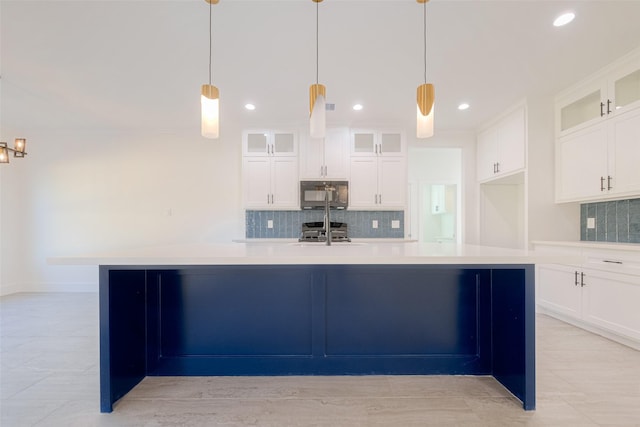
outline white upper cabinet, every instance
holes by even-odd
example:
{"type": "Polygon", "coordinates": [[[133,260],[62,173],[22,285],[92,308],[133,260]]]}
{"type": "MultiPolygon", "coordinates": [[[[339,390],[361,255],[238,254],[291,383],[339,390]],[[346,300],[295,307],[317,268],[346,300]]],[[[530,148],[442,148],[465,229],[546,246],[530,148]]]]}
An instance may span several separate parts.
{"type": "Polygon", "coordinates": [[[640,51],[636,51],[613,64],[595,75],[588,80],[571,88],[556,98],[556,131],[558,136],[563,136],[630,110],[640,106],[640,51]]]}
{"type": "Polygon", "coordinates": [[[327,179],[336,180],[347,180],[349,175],[349,132],[348,128],[327,128],[325,138],[313,138],[307,137],[300,147],[300,178],[311,180],[323,180],[327,179]]]}
{"type": "Polygon", "coordinates": [[[521,105],[494,124],[478,134],[477,143],[477,180],[483,182],[521,171],[525,168],[526,136],[526,122],[525,107],[521,105]]]}
{"type": "Polygon", "coordinates": [[[356,129],[351,131],[351,156],[372,156],[401,157],[405,156],[406,150],[406,143],[403,131],[389,130],[368,130],[356,129]]]}
{"type": "Polygon", "coordinates": [[[351,175],[349,191],[349,207],[356,209],[374,210],[389,209],[405,209],[407,178],[406,163],[404,158],[392,157],[356,157],[351,157],[351,175]]]}
{"type": "Polygon", "coordinates": [[[605,122],[601,122],[560,138],[556,146],[556,180],[556,200],[560,202],[598,200],[628,197],[634,197],[640,194],[640,137],[640,108],[619,115],[605,122]]]}
{"type": "Polygon", "coordinates": [[[350,141],[351,150],[349,207],[356,209],[370,209],[374,210],[387,209],[404,209],[406,201],[407,178],[406,157],[406,144],[403,132],[390,130],[366,130],[359,129],[352,130],[350,141]]]}
{"type": "Polygon", "coordinates": [[[297,149],[297,133],[292,131],[256,130],[258,131],[244,131],[243,136],[243,166],[242,170],[243,182],[243,195],[244,207],[248,209],[299,209],[299,179],[297,149]]]}
{"type": "Polygon", "coordinates": [[[601,200],[640,196],[640,169],[637,162],[640,157],[640,75],[640,50],[607,68],[605,73],[600,73],[587,84],[580,84],[576,89],[570,90],[568,95],[558,98],[556,104],[558,137],[556,143],[556,202],[601,200]],[[595,94],[607,95],[599,99],[595,94]],[[597,114],[593,113],[595,104],[597,108],[597,114]],[[565,102],[572,97],[576,98],[569,102],[565,102]]]}
{"type": "Polygon", "coordinates": [[[256,156],[297,156],[297,132],[293,131],[254,130],[243,132],[243,155],[256,156]]]}
{"type": "Polygon", "coordinates": [[[557,201],[586,200],[599,197],[607,188],[608,161],[607,136],[606,125],[600,124],[582,130],[562,138],[556,146],[556,175],[557,201]]]}

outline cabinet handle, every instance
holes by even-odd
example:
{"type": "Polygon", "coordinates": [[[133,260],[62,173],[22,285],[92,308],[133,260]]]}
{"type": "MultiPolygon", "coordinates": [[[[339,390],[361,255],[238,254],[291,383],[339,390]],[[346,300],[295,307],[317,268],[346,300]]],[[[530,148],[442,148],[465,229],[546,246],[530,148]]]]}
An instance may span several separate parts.
{"type": "Polygon", "coordinates": [[[379,198],[379,204],[382,204],[382,196],[380,193],[379,198]]]}
{"type": "Polygon", "coordinates": [[[581,277],[580,282],[581,287],[587,286],[586,285],[586,283],[584,283],[584,278],[585,276],[584,272],[582,272],[580,273],[581,277]]]}
{"type": "Polygon", "coordinates": [[[328,174],[328,167],[326,166],[324,166],[324,175],[327,176],[328,174]]]}
{"type": "Polygon", "coordinates": [[[574,286],[577,286],[579,284],[578,279],[578,271],[575,271],[574,274],[574,286]]]}
{"type": "Polygon", "coordinates": [[[601,117],[605,115],[604,110],[604,104],[602,101],[600,104],[600,111],[601,109],[600,113],[601,117]]]}
{"type": "Polygon", "coordinates": [[[603,191],[605,190],[604,183],[605,178],[601,176],[600,180],[601,182],[600,190],[603,191]]]}
{"type": "Polygon", "coordinates": [[[496,172],[498,173],[500,172],[499,163],[498,161],[496,164],[496,172]]]}
{"type": "Polygon", "coordinates": [[[271,195],[267,194],[267,204],[270,204],[270,196],[271,195]]]}
{"type": "Polygon", "coordinates": [[[493,173],[496,173],[496,163],[494,163],[493,166],[493,173]]]}
{"type": "Polygon", "coordinates": [[[379,145],[379,154],[381,155],[383,154],[382,147],[383,146],[379,145]]]}
{"type": "Polygon", "coordinates": [[[611,114],[611,111],[612,113],[610,106],[611,108],[611,102],[612,104],[611,100],[608,99],[607,102],[607,114],[611,114]]]}
{"type": "Polygon", "coordinates": [[[624,262],[620,261],[609,260],[606,259],[602,261],[605,263],[609,263],[622,265],[623,263],[624,262]]]}
{"type": "Polygon", "coordinates": [[[608,190],[612,190],[611,182],[612,178],[613,177],[609,176],[607,178],[607,188],[608,190]]]}

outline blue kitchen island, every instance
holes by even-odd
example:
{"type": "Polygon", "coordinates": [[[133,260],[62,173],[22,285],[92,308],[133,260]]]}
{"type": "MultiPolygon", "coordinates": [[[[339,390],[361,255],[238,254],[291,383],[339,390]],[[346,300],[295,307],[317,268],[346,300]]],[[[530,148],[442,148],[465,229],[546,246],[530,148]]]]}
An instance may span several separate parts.
{"type": "Polygon", "coordinates": [[[203,245],[147,249],[75,260],[99,263],[101,412],[112,412],[114,403],[147,376],[292,375],[486,375],[493,376],[521,401],[525,410],[535,410],[535,352],[534,261],[526,252],[473,246],[421,245],[414,243],[348,244],[343,246],[299,245],[284,243],[246,243],[225,245],[203,245]]]}

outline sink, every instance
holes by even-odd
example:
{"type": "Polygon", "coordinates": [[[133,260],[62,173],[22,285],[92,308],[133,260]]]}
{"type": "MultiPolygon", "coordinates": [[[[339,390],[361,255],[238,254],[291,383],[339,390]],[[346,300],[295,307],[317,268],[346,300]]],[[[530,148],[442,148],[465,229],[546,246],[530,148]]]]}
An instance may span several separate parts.
{"type": "MultiPolygon", "coordinates": [[[[289,246],[310,247],[327,246],[325,242],[295,242],[291,243],[288,243],[289,246]]],[[[339,241],[337,242],[332,242],[330,246],[363,246],[368,243],[356,242],[349,242],[339,241]]]]}

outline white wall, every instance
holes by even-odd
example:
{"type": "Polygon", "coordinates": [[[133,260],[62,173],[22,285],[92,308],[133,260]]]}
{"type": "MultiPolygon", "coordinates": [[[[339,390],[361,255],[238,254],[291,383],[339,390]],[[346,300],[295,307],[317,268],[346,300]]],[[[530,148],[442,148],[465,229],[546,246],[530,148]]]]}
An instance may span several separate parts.
{"type": "Polygon", "coordinates": [[[579,203],[556,204],[554,200],[555,194],[555,146],[554,123],[554,101],[552,95],[539,94],[528,98],[527,102],[528,116],[528,225],[529,242],[539,240],[564,240],[575,241],[580,239],[580,222],[579,203]]]}
{"type": "Polygon", "coordinates": [[[96,267],[68,267],[47,265],[46,257],[101,252],[117,248],[199,241],[226,241],[243,236],[244,218],[240,200],[241,178],[241,130],[224,127],[219,140],[206,140],[191,131],[183,134],[170,133],[136,132],[124,133],[92,131],[33,131],[29,133],[27,158],[4,165],[2,180],[2,279],[0,293],[5,294],[17,291],[70,290],[96,290],[97,272],[96,267]]]}

